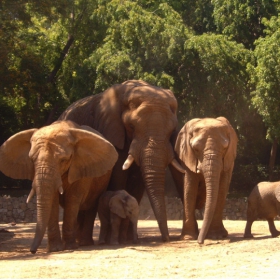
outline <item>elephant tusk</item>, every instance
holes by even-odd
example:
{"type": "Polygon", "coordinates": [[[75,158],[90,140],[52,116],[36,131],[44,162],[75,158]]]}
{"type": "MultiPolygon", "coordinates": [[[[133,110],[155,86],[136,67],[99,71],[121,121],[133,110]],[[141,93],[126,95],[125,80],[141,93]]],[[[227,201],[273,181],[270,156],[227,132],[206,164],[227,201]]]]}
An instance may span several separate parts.
{"type": "Polygon", "coordinates": [[[178,162],[176,159],[173,159],[171,163],[176,169],[182,173],[185,173],[185,171],[182,167],[178,162]]]}
{"type": "Polygon", "coordinates": [[[26,201],[27,205],[29,203],[35,194],[35,190],[32,188],[30,192],[26,201]]]}
{"type": "Polygon", "coordinates": [[[129,168],[132,164],[134,161],[134,160],[133,156],[129,154],[127,158],[122,167],[123,171],[124,170],[130,169],[129,168]]]}
{"type": "Polygon", "coordinates": [[[63,192],[63,189],[61,185],[58,189],[59,192],[62,196],[63,192]]]}

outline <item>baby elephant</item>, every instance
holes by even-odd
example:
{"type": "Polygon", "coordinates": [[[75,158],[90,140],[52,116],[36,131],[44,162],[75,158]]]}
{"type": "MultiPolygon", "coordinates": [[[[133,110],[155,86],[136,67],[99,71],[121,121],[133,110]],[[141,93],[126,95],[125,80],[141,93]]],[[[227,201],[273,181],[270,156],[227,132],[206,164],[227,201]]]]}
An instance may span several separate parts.
{"type": "Polygon", "coordinates": [[[99,244],[103,244],[107,243],[117,245],[117,244],[126,242],[129,223],[131,220],[133,227],[133,242],[136,243],[138,238],[137,231],[137,227],[139,211],[139,206],[137,201],[134,197],[129,194],[124,190],[117,191],[107,191],[99,198],[98,211],[98,215],[100,220],[101,226],[99,238],[99,244]],[[120,227],[121,223],[123,225],[120,227]]]}
{"type": "Polygon", "coordinates": [[[244,235],[245,238],[253,238],[253,235],[251,233],[251,227],[254,221],[258,219],[258,218],[267,220],[272,237],[276,237],[280,235],[280,232],[276,228],[274,222],[275,217],[280,214],[280,181],[276,182],[262,182],[256,185],[248,198],[247,221],[245,230],[244,235]]]}

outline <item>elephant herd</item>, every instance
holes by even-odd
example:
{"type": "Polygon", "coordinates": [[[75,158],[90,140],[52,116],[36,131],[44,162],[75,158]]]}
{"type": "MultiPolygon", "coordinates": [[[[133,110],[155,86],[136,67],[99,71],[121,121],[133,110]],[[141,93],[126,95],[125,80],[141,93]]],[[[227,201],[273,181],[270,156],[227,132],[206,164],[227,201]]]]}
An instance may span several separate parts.
{"type": "MultiPolygon", "coordinates": [[[[227,119],[223,117],[214,118],[192,119],[185,124],[179,132],[177,128],[177,101],[173,93],[169,90],[157,87],[140,80],[130,80],[120,84],[116,84],[101,93],[83,98],[70,105],[61,115],[56,122],[41,128],[22,131],[10,137],[0,148],[0,171],[12,178],[33,180],[32,187],[27,203],[35,194],[37,201],[37,221],[34,239],[30,249],[31,253],[35,253],[40,245],[46,230],[48,230],[48,252],[75,249],[79,246],[93,244],[92,234],[95,217],[98,213],[101,224],[99,244],[124,242],[130,238],[137,243],[137,224],[140,200],[146,190],[164,242],[169,241],[164,189],[166,169],[169,167],[184,207],[181,239],[196,239],[201,245],[205,238],[221,239],[229,235],[223,224],[222,216],[232,174],[237,147],[237,135],[227,119]],[[199,231],[194,210],[205,207],[202,226],[199,231]],[[59,225],[59,204],[64,208],[61,236],[59,225]]],[[[269,191],[260,191],[264,186],[256,186],[249,198],[248,217],[244,237],[252,237],[251,226],[254,220],[261,216],[267,218],[272,236],[279,236],[273,221],[280,209],[276,202],[280,201],[280,184],[269,185],[269,191]],[[263,212],[259,213],[260,205],[263,212]],[[272,194],[266,199],[268,193],[272,194]]]]}

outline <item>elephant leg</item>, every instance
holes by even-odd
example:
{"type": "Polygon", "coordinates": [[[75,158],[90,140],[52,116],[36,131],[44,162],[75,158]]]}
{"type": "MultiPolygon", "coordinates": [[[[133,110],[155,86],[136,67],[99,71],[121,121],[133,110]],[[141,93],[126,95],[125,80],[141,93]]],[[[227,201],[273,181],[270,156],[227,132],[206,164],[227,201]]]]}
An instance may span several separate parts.
{"type": "Polygon", "coordinates": [[[118,245],[119,243],[119,234],[121,222],[122,219],[117,215],[113,213],[111,213],[111,217],[110,221],[111,227],[111,231],[110,244],[113,245],[118,245]]]}
{"type": "Polygon", "coordinates": [[[99,214],[100,226],[99,239],[98,244],[101,245],[109,243],[110,233],[111,229],[110,228],[110,214],[109,217],[106,217],[103,213],[99,211],[99,212],[98,216],[99,214]]]}
{"type": "Polygon", "coordinates": [[[253,223],[257,218],[258,216],[257,212],[255,208],[257,208],[249,201],[248,200],[247,213],[247,220],[244,233],[244,238],[253,238],[253,236],[251,232],[251,228],[253,223]]]}
{"type": "Polygon", "coordinates": [[[207,234],[207,238],[214,239],[222,239],[228,236],[228,232],[225,228],[223,222],[223,211],[225,206],[226,198],[228,192],[230,179],[231,177],[230,173],[223,173],[222,171],[220,182],[219,191],[218,196],[217,203],[214,214],[213,219],[211,223],[207,234]]]}
{"type": "Polygon", "coordinates": [[[127,235],[128,233],[130,222],[128,218],[124,219],[122,219],[119,232],[119,242],[120,244],[124,244],[127,243],[128,239],[127,235]]]}
{"type": "Polygon", "coordinates": [[[103,221],[105,222],[101,222],[99,237],[99,239],[98,244],[101,245],[108,243],[108,241],[107,236],[109,235],[110,227],[110,222],[108,221],[103,221]]]}
{"type": "Polygon", "coordinates": [[[54,198],[51,212],[50,219],[48,225],[48,242],[47,251],[50,252],[62,251],[63,250],[63,246],[59,227],[59,195],[57,194],[54,198]]]}
{"type": "Polygon", "coordinates": [[[270,232],[272,236],[272,237],[276,237],[280,235],[280,233],[276,228],[274,222],[274,218],[267,218],[268,223],[270,232]]]}
{"type": "Polygon", "coordinates": [[[64,215],[63,220],[62,233],[62,237],[64,245],[64,249],[69,249],[69,250],[78,248],[78,244],[76,241],[77,221],[79,210],[79,204],[76,199],[71,199],[71,197],[69,194],[68,198],[68,200],[66,196],[65,202],[64,215]]]}
{"type": "Polygon", "coordinates": [[[82,211],[79,212],[78,217],[78,229],[77,236],[78,242],[80,246],[84,246],[93,245],[94,243],[92,236],[94,226],[94,222],[96,217],[97,211],[97,206],[93,208],[88,210],[82,211]]]}
{"type": "Polygon", "coordinates": [[[121,152],[119,152],[119,157],[113,168],[109,183],[107,189],[108,190],[115,191],[119,190],[126,189],[128,173],[130,171],[126,170],[124,171],[122,168],[123,164],[125,161],[127,157],[127,153],[121,152]]]}
{"type": "MultiPolygon", "coordinates": [[[[135,164],[133,164],[130,168],[128,177],[126,191],[136,199],[139,205],[141,201],[144,194],[145,189],[145,185],[143,179],[140,168],[135,164]]],[[[131,242],[132,240],[133,242],[134,234],[133,223],[129,220],[129,225],[127,231],[127,241],[131,242]]],[[[122,223],[120,227],[127,226],[127,224],[126,223],[122,223]]],[[[121,229],[121,232],[125,232],[126,229],[121,229]]]]}
{"type": "Polygon", "coordinates": [[[183,204],[184,200],[184,174],[176,169],[171,163],[169,166],[169,168],[170,172],[174,181],[178,194],[183,204]]]}
{"type": "Polygon", "coordinates": [[[137,200],[138,204],[140,204],[142,198],[145,190],[145,186],[141,172],[140,168],[135,164],[133,164],[130,168],[127,181],[126,187],[126,191],[131,195],[137,200]]]}
{"type": "Polygon", "coordinates": [[[200,182],[200,177],[195,174],[194,174],[189,170],[187,170],[185,175],[184,184],[184,210],[183,225],[180,239],[183,240],[196,240],[198,236],[198,226],[197,221],[195,215],[196,202],[198,193],[198,187],[200,182]]]}
{"type": "Polygon", "coordinates": [[[133,243],[136,244],[138,243],[138,237],[137,228],[138,220],[134,221],[136,220],[131,220],[131,221],[133,225],[133,243]]]}
{"type": "Polygon", "coordinates": [[[246,225],[244,233],[244,238],[253,238],[253,236],[251,232],[251,228],[254,221],[255,220],[249,219],[247,219],[246,225]]]}

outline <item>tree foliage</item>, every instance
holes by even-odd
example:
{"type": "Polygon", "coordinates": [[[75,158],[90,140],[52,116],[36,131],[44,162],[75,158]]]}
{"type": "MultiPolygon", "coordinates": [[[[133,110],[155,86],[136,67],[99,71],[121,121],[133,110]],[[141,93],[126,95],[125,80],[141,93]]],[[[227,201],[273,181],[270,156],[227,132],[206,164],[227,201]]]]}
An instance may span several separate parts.
{"type": "Polygon", "coordinates": [[[236,122],[241,114],[243,109],[243,105],[248,109],[248,102],[249,90],[247,86],[249,77],[246,68],[247,64],[251,59],[251,53],[240,44],[227,40],[223,35],[203,34],[204,35],[194,36],[185,42],[185,60],[180,70],[181,85],[183,85],[180,98],[182,112],[185,108],[186,115],[190,118],[207,116],[214,117],[221,115],[228,117],[230,121],[236,122]]]}
{"type": "Polygon", "coordinates": [[[277,1],[261,0],[251,1],[253,0],[247,0],[243,1],[237,0],[213,0],[213,13],[214,21],[217,27],[217,31],[240,43],[242,43],[248,48],[252,48],[255,40],[264,34],[263,33],[264,26],[262,23],[262,18],[269,18],[278,14],[277,8],[277,1]]]}
{"type": "Polygon", "coordinates": [[[250,64],[249,69],[255,89],[252,93],[252,103],[262,117],[264,122],[268,128],[266,137],[272,141],[276,138],[280,139],[280,127],[279,123],[280,117],[280,64],[280,51],[279,47],[280,37],[280,19],[277,17],[272,17],[271,20],[264,20],[263,22],[266,27],[265,32],[267,36],[259,38],[256,42],[256,48],[254,52],[255,56],[255,64],[250,64]]]}
{"type": "MultiPolygon", "coordinates": [[[[69,104],[82,97],[102,91],[113,84],[130,79],[142,79],[152,84],[172,89],[178,99],[180,127],[187,120],[196,117],[217,117],[222,115],[228,118],[238,132],[239,140],[238,151],[239,175],[245,170],[251,170],[252,174],[263,174],[269,158],[270,142],[279,138],[279,69],[279,1],[258,0],[254,1],[226,0],[159,0],[155,1],[147,0],[128,1],[118,0],[60,0],[56,1],[44,0],[39,2],[34,0],[3,0],[0,4],[0,111],[0,143],[19,130],[46,125],[54,121],[69,104]]],[[[279,155],[275,162],[280,163],[279,155]]]]}

